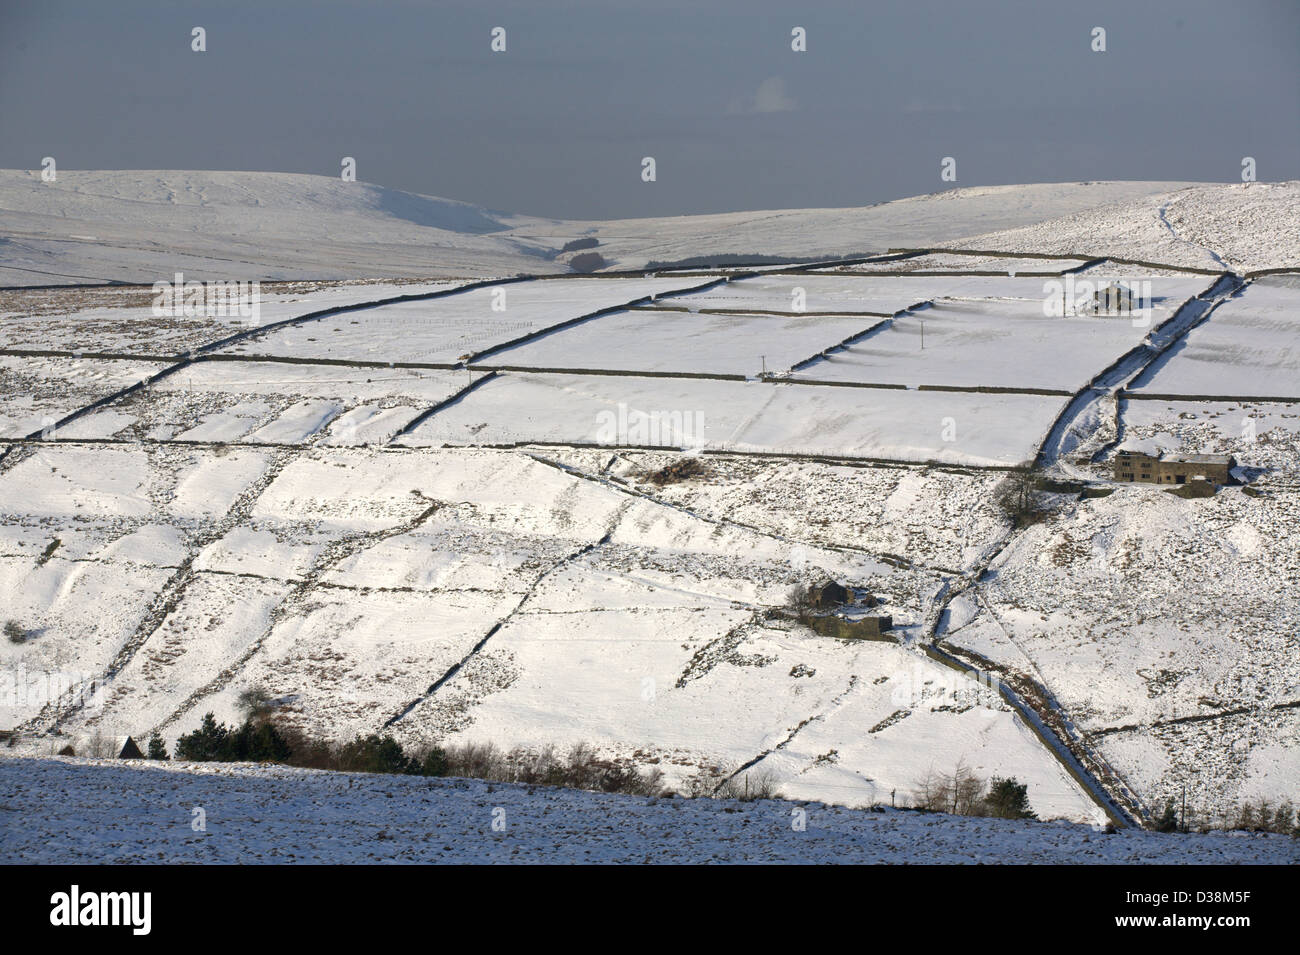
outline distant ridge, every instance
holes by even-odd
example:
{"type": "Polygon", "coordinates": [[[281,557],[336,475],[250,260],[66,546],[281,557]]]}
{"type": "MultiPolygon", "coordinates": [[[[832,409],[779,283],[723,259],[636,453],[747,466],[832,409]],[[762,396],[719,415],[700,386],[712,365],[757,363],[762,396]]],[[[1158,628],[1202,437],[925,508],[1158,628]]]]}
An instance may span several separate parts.
{"type": "Polygon", "coordinates": [[[577,237],[594,239],[609,269],[639,269],[671,263],[810,261],[860,255],[899,246],[969,245],[977,248],[1121,256],[1193,267],[1250,269],[1300,266],[1300,240],[1281,224],[1300,220],[1300,184],[1202,185],[1172,182],[1103,182],[966,187],[858,208],[777,210],[603,221],[556,220],[492,211],[477,205],[325,176],[264,172],[174,171],[61,171],[51,184],[34,171],[0,170],[0,286],[151,282],[179,271],[194,279],[297,279],[477,277],[565,272],[569,267],[564,245],[577,237]]]}

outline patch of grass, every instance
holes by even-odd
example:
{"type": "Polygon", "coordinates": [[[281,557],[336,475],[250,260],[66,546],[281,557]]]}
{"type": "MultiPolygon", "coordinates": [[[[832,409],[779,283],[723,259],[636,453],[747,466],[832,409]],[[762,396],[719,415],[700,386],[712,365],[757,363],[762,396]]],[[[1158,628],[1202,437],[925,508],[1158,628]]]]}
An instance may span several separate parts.
{"type": "Polygon", "coordinates": [[[1207,481],[1193,481],[1182,485],[1166,488],[1166,492],[1184,499],[1200,499],[1212,497],[1218,492],[1218,486],[1207,481]]]}
{"type": "Polygon", "coordinates": [[[36,566],[42,566],[49,560],[61,545],[61,539],[54,538],[38,558],[36,562],[36,566]]]}
{"type": "Polygon", "coordinates": [[[703,462],[698,457],[688,457],[672,463],[646,475],[645,480],[650,483],[660,487],[704,476],[708,472],[703,462]]]}

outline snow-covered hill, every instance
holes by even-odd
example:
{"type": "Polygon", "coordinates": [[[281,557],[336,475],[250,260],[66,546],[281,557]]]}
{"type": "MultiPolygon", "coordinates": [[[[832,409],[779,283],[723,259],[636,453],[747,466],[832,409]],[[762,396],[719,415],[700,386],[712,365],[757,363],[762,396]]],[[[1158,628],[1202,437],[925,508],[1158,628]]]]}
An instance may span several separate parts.
{"type": "Polygon", "coordinates": [[[0,860],[25,864],[112,863],[572,863],[684,863],[1137,864],[1294,864],[1300,860],[1300,841],[1287,836],[1244,834],[1166,835],[1129,830],[1108,834],[1080,824],[1019,822],[769,800],[657,799],[453,779],[433,779],[320,772],[237,765],[108,764],[66,759],[0,758],[0,811],[6,816],[0,835],[0,860]],[[193,829],[195,806],[203,810],[204,830],[193,829]]]}
{"type": "Polygon", "coordinates": [[[1300,266],[1300,233],[1295,228],[1300,219],[1300,182],[1292,182],[1197,186],[1095,207],[1037,223],[967,237],[949,244],[966,248],[1043,253],[1070,253],[1125,258],[1205,269],[1243,271],[1300,266]]]}
{"type": "Polygon", "coordinates": [[[497,214],[473,205],[328,177],[281,173],[59,170],[56,182],[44,183],[38,173],[0,170],[0,285],[20,285],[107,281],[152,283],[179,270],[192,279],[358,278],[445,275],[501,275],[552,270],[547,246],[507,236],[508,229],[522,227],[545,232],[550,227],[542,220],[497,214]]]}
{"type": "MultiPolygon", "coordinates": [[[[1242,801],[1294,799],[1300,774],[1294,647],[1294,516],[1300,457],[1293,382],[1300,337],[1294,276],[1223,276],[1219,270],[1299,264],[1293,233],[1275,227],[1294,207],[1296,184],[1209,187],[1115,183],[960,190],[858,210],[810,210],[585,226],[618,265],[720,249],[803,255],[961,240],[965,251],[815,268],[552,277],[467,284],[463,279],[279,283],[262,288],[261,318],[154,313],[149,288],[32,289],[0,293],[0,620],[17,631],[0,645],[0,730],[18,730],[15,752],[44,753],[103,734],[178,736],[211,711],[232,722],[243,690],[266,690],[289,723],[334,739],[385,728],[404,742],[595,747],[608,758],[661,768],[672,785],[710,766],[773,772],[786,795],[851,805],[906,798],[928,771],[1019,777],[1040,816],[1087,821],[1112,797],[1139,819],[1189,784],[1189,807],[1211,817],[1242,801]],[[1232,451],[1255,484],[1194,500],[1108,482],[1108,451],[1123,434],[1164,440],[1180,451],[1232,451]],[[838,640],[789,616],[791,588],[833,576],[876,596],[894,624],[886,641],[838,640]],[[1145,316],[1049,316],[1044,307],[1064,280],[1104,284],[1145,274],[1145,316]],[[1045,520],[1016,528],[996,500],[1006,470],[1039,460],[1055,480],[1091,482],[1088,497],[1064,484],[1045,520]],[[933,656],[931,641],[1042,696],[1032,704],[975,683],[933,656]],[[1085,259],[1101,253],[1165,263],[1159,268],[1085,259]],[[104,690],[85,702],[67,683],[85,679],[104,690]],[[684,463],[695,468],[679,481],[654,476],[684,463]]],[[[210,174],[62,173],[57,190],[24,180],[0,186],[18,216],[76,229],[65,258],[107,249],[147,275],[177,249],[240,257],[247,268],[292,271],[307,261],[356,277],[373,268],[509,271],[524,260],[560,269],[550,224],[333,180],[210,174]]]]}
{"type": "MultiPolygon", "coordinates": [[[[585,236],[600,240],[598,250],[614,268],[629,268],[702,256],[836,258],[903,245],[931,245],[998,230],[1018,230],[1073,216],[1140,215],[1178,198],[1190,183],[1102,182],[963,188],[860,208],[777,210],[633,220],[563,221],[494,212],[468,204],[323,176],[254,172],[100,171],[60,170],[51,184],[32,171],[0,170],[0,286],[115,281],[151,283],[179,271],[198,280],[227,278],[298,279],[507,275],[567,271],[567,256],[556,258],[565,242],[585,236]]],[[[1189,229],[1204,228],[1213,240],[1218,225],[1233,219],[1239,199],[1228,187],[1202,187],[1189,229]]]]}

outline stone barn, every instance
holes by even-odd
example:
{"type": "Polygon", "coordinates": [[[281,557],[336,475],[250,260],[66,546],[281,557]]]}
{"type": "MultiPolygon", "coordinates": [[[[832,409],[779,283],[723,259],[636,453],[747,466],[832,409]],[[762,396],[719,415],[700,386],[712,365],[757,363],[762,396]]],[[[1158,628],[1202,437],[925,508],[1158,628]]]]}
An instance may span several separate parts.
{"type": "Polygon", "coordinates": [[[832,580],[825,580],[810,587],[808,591],[811,605],[819,609],[832,609],[843,605],[852,602],[852,590],[839,582],[832,580]]]}
{"type": "Polygon", "coordinates": [[[811,586],[808,591],[811,605],[816,609],[829,610],[848,605],[872,608],[878,605],[878,600],[874,595],[863,589],[845,585],[837,581],[828,579],[811,586]]]}
{"type": "Polygon", "coordinates": [[[1141,304],[1130,288],[1122,284],[1112,284],[1097,290],[1094,294],[1092,306],[1095,313],[1102,314],[1128,314],[1141,304]]]}

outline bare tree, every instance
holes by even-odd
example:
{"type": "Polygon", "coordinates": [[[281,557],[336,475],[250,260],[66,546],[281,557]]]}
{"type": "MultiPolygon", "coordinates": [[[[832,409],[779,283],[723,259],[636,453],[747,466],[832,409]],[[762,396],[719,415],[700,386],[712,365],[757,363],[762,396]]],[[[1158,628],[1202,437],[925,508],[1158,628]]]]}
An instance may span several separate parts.
{"type": "Polygon", "coordinates": [[[714,794],[717,798],[734,799],[749,801],[760,799],[781,799],[775,774],[769,768],[733,775],[727,779],[714,794]]]}
{"type": "Polygon", "coordinates": [[[917,808],[960,815],[981,815],[984,811],[985,781],[973,773],[963,761],[959,761],[952,773],[938,773],[931,769],[920,779],[913,791],[914,804],[917,808]]]}
{"type": "Polygon", "coordinates": [[[1032,474],[1024,471],[1017,471],[1010,474],[994,488],[994,500],[1006,519],[1015,527],[1022,527],[1034,522],[1039,515],[1035,500],[1035,482],[1032,474]]]}
{"type": "Polygon", "coordinates": [[[96,729],[94,733],[90,738],[87,745],[87,755],[96,758],[106,758],[116,755],[113,751],[114,741],[110,738],[105,737],[100,729],[96,729]]]}
{"type": "Polygon", "coordinates": [[[787,594],[787,603],[798,619],[803,620],[809,616],[813,607],[812,590],[811,586],[805,583],[799,583],[792,586],[787,594]]]}

